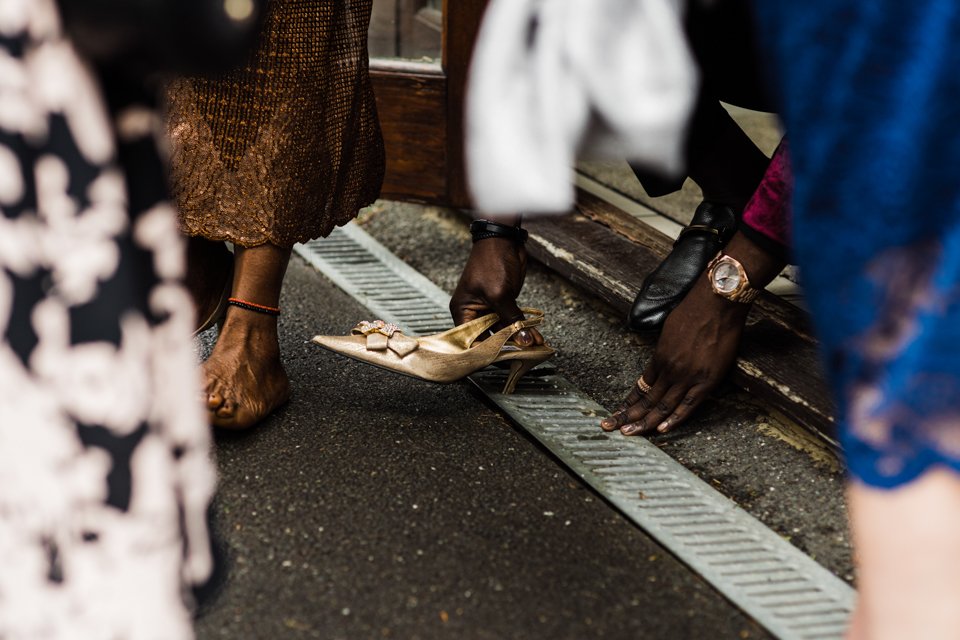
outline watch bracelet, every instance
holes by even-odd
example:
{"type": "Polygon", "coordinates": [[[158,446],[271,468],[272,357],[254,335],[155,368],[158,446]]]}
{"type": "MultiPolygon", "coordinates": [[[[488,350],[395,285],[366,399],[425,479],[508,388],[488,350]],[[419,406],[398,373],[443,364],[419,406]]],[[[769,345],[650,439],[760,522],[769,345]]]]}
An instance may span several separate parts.
{"type": "Polygon", "coordinates": [[[750,284],[750,290],[738,297],[735,301],[745,304],[749,304],[754,302],[759,295],[760,289],[754,287],[750,284]]]}
{"type": "Polygon", "coordinates": [[[512,226],[486,220],[479,219],[473,221],[470,225],[470,231],[473,242],[485,239],[497,237],[508,239],[516,243],[521,244],[525,243],[528,237],[528,232],[519,226],[512,226]]]}

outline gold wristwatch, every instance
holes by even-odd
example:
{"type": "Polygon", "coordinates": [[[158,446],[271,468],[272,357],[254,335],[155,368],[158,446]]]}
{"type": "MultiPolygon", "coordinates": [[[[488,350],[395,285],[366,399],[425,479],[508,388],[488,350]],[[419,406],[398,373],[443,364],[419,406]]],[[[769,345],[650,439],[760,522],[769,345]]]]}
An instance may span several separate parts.
{"type": "Polygon", "coordinates": [[[728,255],[718,253],[716,257],[709,263],[707,268],[708,276],[713,292],[731,301],[746,304],[752,303],[759,294],[759,290],[751,286],[745,270],[739,261],[728,255]]]}

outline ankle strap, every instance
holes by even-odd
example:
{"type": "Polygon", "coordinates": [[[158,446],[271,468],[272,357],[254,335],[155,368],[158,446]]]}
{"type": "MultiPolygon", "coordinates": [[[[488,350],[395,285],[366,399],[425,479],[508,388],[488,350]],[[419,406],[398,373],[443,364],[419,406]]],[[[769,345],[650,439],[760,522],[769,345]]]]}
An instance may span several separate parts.
{"type": "Polygon", "coordinates": [[[229,305],[235,306],[246,310],[273,316],[280,316],[280,307],[272,307],[251,302],[242,299],[230,297],[227,301],[229,305]]]}
{"type": "Polygon", "coordinates": [[[516,321],[497,332],[485,341],[497,345],[497,350],[501,349],[503,345],[521,330],[534,327],[542,324],[544,317],[544,312],[540,310],[531,308],[523,308],[520,310],[531,317],[516,321]]]}
{"type": "MultiPolygon", "coordinates": [[[[454,333],[458,334],[457,340],[465,348],[470,348],[480,336],[489,330],[499,321],[499,315],[491,313],[454,328],[444,334],[454,333]]],[[[499,330],[484,342],[495,342],[499,340],[500,346],[521,330],[539,325],[543,322],[544,314],[541,310],[529,308],[522,308],[521,311],[533,317],[516,321],[499,330]]]]}
{"type": "Polygon", "coordinates": [[[544,317],[544,311],[534,308],[521,308],[521,311],[526,315],[533,316],[520,321],[524,328],[530,328],[542,324],[544,317]]]}

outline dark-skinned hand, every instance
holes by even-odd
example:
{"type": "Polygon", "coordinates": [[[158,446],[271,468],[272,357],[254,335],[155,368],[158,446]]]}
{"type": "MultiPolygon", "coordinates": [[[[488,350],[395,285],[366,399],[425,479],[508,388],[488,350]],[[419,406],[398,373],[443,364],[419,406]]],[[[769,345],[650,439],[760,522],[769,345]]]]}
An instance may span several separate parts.
{"type": "Polygon", "coordinates": [[[612,415],[601,422],[601,428],[608,432],[619,428],[624,435],[667,433],[684,422],[724,379],[735,360],[748,311],[749,305],[727,301],[713,293],[704,275],[675,310],[667,318],[653,356],[640,376],[651,388],[646,393],[636,383],[625,400],[612,415]]]}
{"type": "MultiPolygon", "coordinates": [[[[601,421],[601,428],[608,432],[619,428],[624,435],[667,433],[687,420],[691,414],[723,380],[734,363],[749,310],[751,305],[729,301],[713,292],[706,274],[702,274],[686,297],[667,318],[652,359],[645,366],[638,382],[611,416],[601,421]],[[643,390],[640,380],[649,385],[649,389],[643,390]]],[[[783,260],[769,253],[738,232],[723,251],[742,262],[753,287],[764,287],[784,268],[783,260]]]]}
{"type": "MultiPolygon", "coordinates": [[[[516,301],[524,284],[528,256],[524,247],[508,239],[495,237],[479,240],[473,244],[471,252],[450,302],[450,311],[456,326],[490,313],[497,313],[500,318],[495,330],[525,317],[516,301]]],[[[535,329],[520,330],[513,340],[521,346],[542,345],[544,340],[541,334],[535,329]]]]}

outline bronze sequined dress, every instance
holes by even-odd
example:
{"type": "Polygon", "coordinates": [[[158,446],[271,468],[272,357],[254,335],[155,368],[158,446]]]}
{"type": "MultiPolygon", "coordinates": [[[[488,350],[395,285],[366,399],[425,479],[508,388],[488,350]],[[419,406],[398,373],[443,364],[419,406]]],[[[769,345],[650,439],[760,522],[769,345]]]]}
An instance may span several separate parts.
{"type": "Polygon", "coordinates": [[[383,179],[384,151],[368,70],[367,35],[372,0],[270,0],[259,45],[245,66],[219,79],[179,79],[170,86],[168,124],[172,146],[172,183],[184,234],[215,240],[227,240],[247,248],[268,242],[287,249],[297,242],[327,235],[336,226],[352,220],[359,209],[376,199],[383,179]]]}

